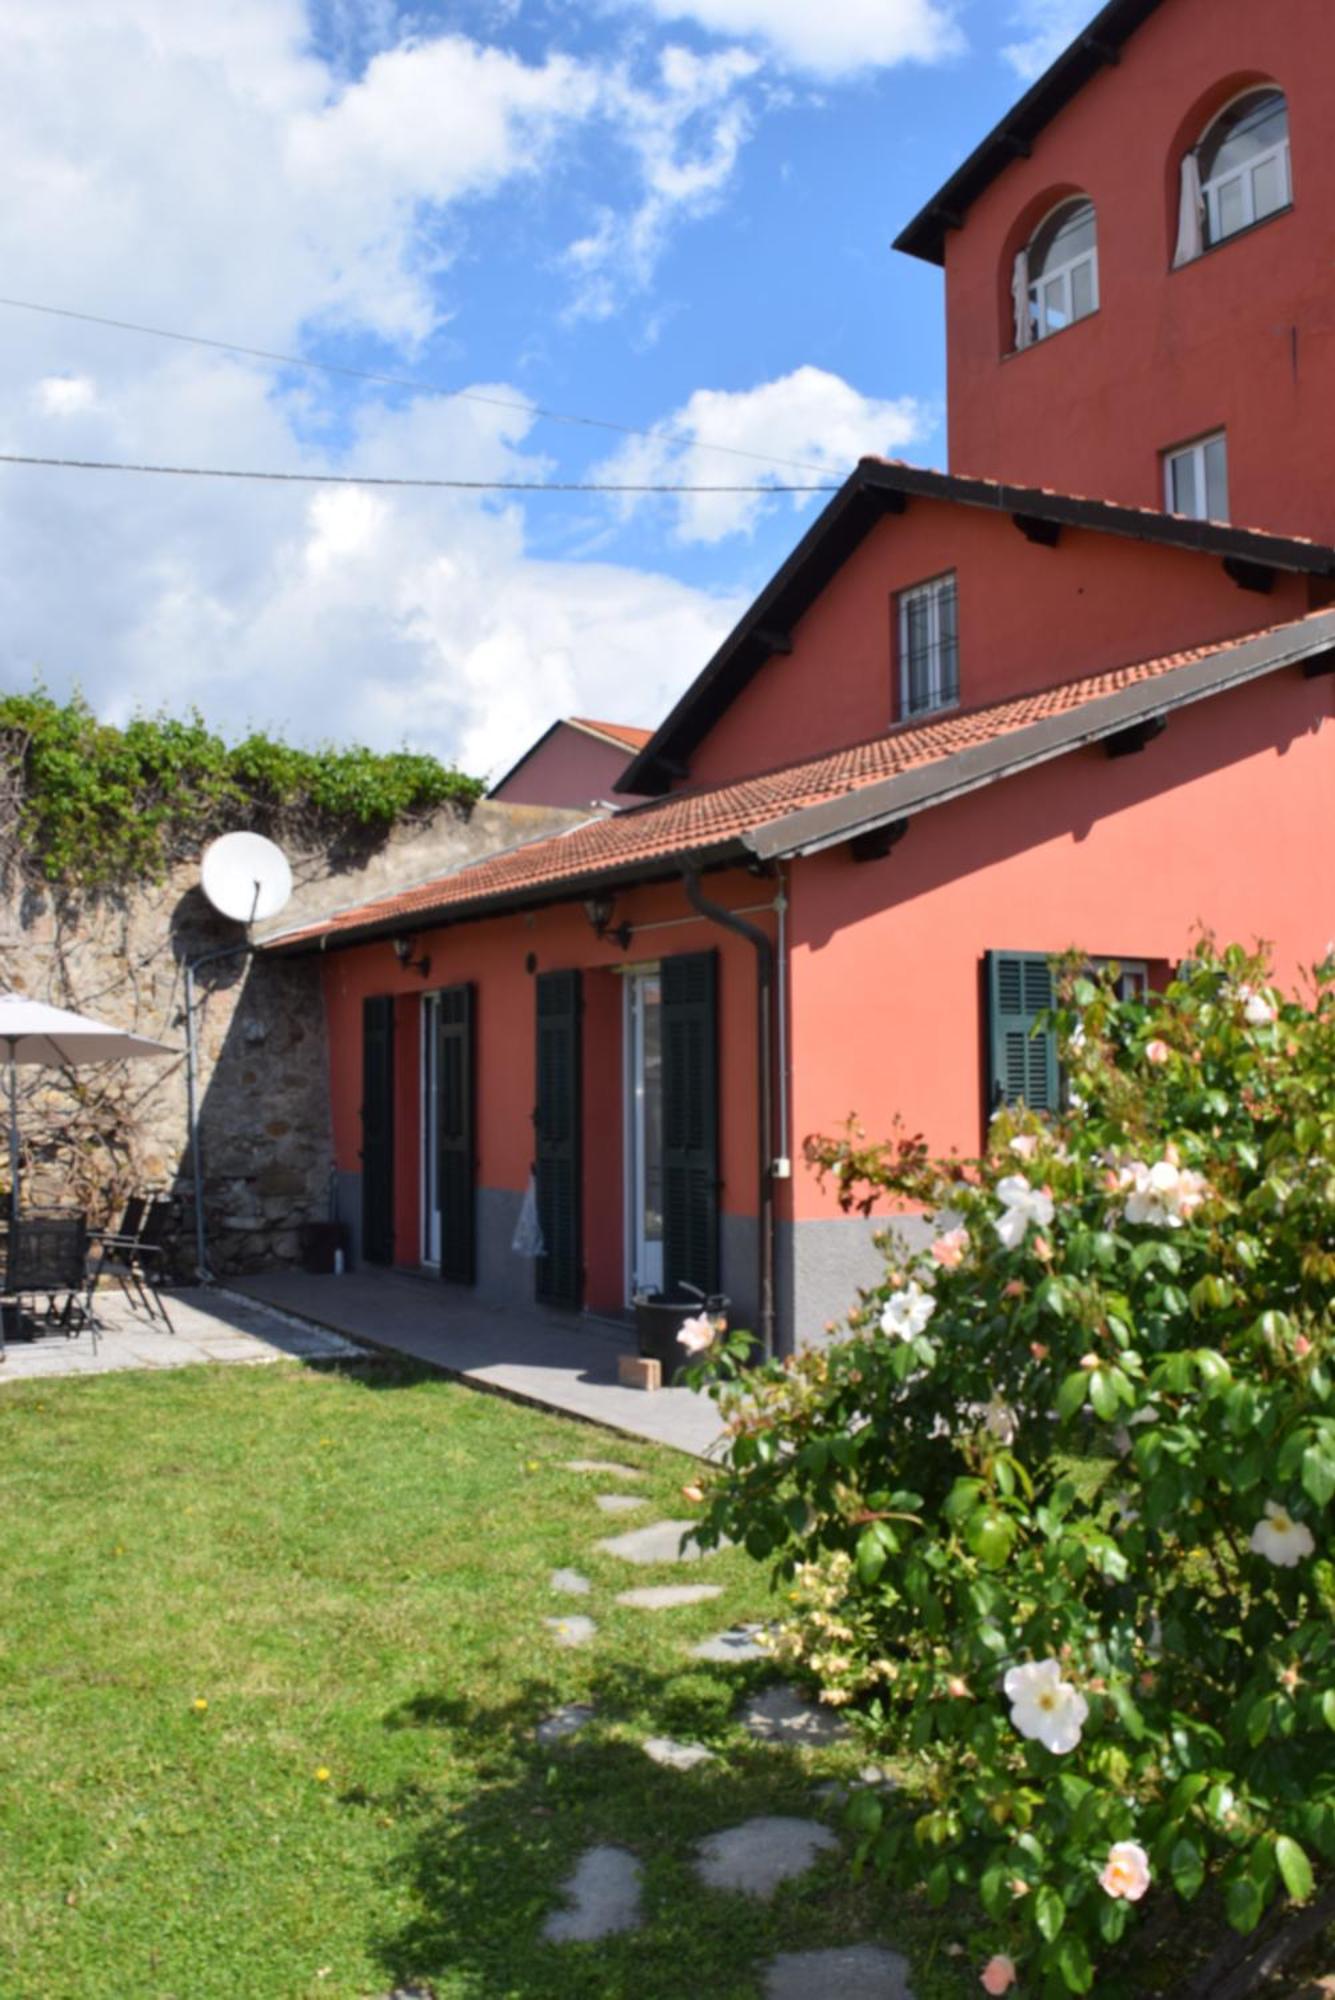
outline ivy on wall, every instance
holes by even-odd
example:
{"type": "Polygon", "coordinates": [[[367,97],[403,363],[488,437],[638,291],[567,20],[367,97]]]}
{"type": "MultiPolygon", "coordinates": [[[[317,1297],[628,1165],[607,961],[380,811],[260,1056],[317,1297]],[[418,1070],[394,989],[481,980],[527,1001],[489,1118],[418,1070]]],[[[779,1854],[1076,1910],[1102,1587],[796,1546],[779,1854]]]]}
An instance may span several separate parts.
{"type": "Polygon", "coordinates": [[[483,784],[423,753],[378,753],[361,746],[300,749],[258,732],[231,746],[207,728],[197,711],[180,720],[164,713],[138,716],[122,728],[99,721],[81,695],[61,703],[39,688],[27,693],[0,695],[0,771],[7,822],[24,863],[45,880],[88,891],[159,879],[173,863],[217,833],[243,825],[288,838],[327,839],[354,832],[373,838],[395,824],[448,804],[465,813],[482,794],[483,784]]]}

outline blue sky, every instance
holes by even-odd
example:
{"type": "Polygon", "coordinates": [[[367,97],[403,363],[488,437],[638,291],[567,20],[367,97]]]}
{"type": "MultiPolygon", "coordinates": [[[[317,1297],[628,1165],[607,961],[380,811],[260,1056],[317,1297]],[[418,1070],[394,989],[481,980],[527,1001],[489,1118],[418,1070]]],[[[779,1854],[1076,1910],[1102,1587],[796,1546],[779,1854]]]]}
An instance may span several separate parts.
{"type": "MultiPolygon", "coordinates": [[[[409,377],[431,387],[400,391],[6,310],[0,364],[4,449],[92,457],[477,478],[764,479],[762,463],[706,448],[718,442],[841,475],[862,450],[944,462],[944,365],[940,275],[889,251],[896,231],[1095,7],[1089,0],[571,0],[231,0],[92,0],[42,7],[6,5],[9,54],[0,86],[18,201],[0,221],[5,294],[409,377]],[[600,417],[655,434],[641,439],[540,419],[534,405],[600,417]]],[[[654,722],[786,553],[811,512],[788,499],[504,499],[245,486],[16,469],[0,474],[0,576],[6,684],[81,685],[104,714],[194,702],[228,731],[263,722],[300,736],[412,743],[494,772],[562,711],[654,722]]]]}

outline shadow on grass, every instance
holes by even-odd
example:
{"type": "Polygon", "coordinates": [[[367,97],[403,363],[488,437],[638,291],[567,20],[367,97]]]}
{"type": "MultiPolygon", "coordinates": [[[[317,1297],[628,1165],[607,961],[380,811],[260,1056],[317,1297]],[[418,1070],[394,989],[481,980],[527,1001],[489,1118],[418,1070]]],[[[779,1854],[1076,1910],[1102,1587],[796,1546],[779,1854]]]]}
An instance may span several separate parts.
{"type": "MultiPolygon", "coordinates": [[[[941,1920],[897,1908],[879,1883],[851,1881],[847,1843],[768,1901],[703,1888],[692,1868],[693,1851],[704,1836],[766,1813],[820,1819],[840,1831],[838,1811],[813,1796],[822,1771],[800,1750],[756,1744],[733,1724],[739,1696],[773,1675],[769,1667],[724,1679],[690,1670],[661,1675],[619,1665],[596,1675],[583,1699],[595,1706],[595,1718],[579,1733],[547,1747],[536,1743],[535,1724],[562,1699],[551,1683],[534,1678],[514,1701],[482,1709],[440,1693],[425,1691],[385,1716],[386,1728],[437,1732],[448,1741],[462,1796],[453,1808],[411,1799],[346,1801],[390,1807],[414,1827],[400,1862],[415,1892],[419,1915],[397,1933],[374,1941],[391,1987],[425,1987],[450,2000],[719,2000],[757,2000],[766,1963],[777,1953],[873,1940],[932,1958],[941,1920]],[[583,1851],[599,1844],[629,1849],[643,1866],[642,1927],[592,1944],[547,1944],[540,1935],[547,1915],[565,1906],[560,1890],[583,1851]],[[640,1747],[653,1734],[704,1742],[717,1758],[686,1772],[661,1768],[640,1747]]],[[[953,1969],[914,1985],[919,2000],[951,2000],[966,1990],[953,1969]]]]}

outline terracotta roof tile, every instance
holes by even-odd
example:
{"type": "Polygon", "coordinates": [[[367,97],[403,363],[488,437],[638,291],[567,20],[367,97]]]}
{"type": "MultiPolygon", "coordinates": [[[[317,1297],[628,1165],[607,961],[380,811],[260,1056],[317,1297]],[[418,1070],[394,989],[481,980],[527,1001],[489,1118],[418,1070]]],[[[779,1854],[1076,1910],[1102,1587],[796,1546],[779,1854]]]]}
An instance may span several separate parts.
{"type": "MultiPolygon", "coordinates": [[[[353,908],[317,925],[267,940],[274,945],[438,914],[443,918],[479,912],[500,899],[552,900],[568,884],[572,895],[604,874],[663,871],[664,862],[715,855],[743,835],[803,809],[850,795],[858,789],[955,756],[1241,645],[1235,637],[1088,676],[969,711],[954,711],[930,720],[902,725],[877,738],[813,759],[714,787],[690,789],[578,825],[556,836],[517,847],[411,889],[353,908]]],[[[1303,628],[1302,620],[1248,635],[1249,641],[1303,628]]]]}
{"type": "Polygon", "coordinates": [[[631,750],[641,750],[650,740],[654,732],[648,728],[581,717],[570,717],[570,722],[575,726],[614,740],[631,750]]]}

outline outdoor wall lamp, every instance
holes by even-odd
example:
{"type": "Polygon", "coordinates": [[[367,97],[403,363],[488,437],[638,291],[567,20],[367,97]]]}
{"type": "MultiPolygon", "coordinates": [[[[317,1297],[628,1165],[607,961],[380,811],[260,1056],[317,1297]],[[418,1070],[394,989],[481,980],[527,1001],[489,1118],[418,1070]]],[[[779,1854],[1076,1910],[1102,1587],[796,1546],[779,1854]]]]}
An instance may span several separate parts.
{"type": "Polygon", "coordinates": [[[587,898],[584,903],[585,914],[599,940],[613,940],[623,951],[628,948],[633,934],[631,925],[626,920],[614,927],[611,921],[614,909],[614,897],[607,895],[587,898]]]}
{"type": "Polygon", "coordinates": [[[418,972],[423,979],[428,978],[431,968],[431,957],[425,953],[415,960],[413,952],[416,941],[412,936],[400,936],[393,939],[392,944],[395,958],[404,969],[418,972]]]}

